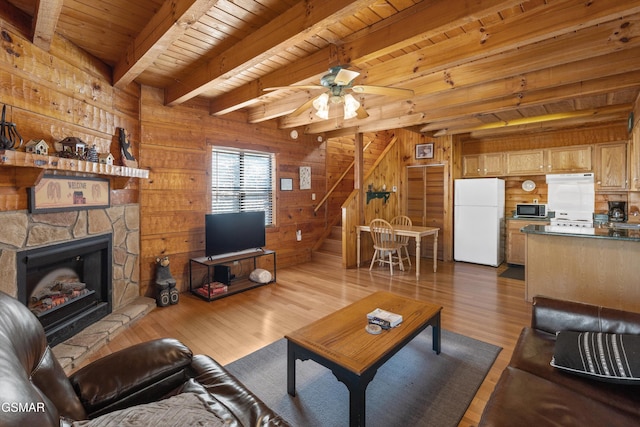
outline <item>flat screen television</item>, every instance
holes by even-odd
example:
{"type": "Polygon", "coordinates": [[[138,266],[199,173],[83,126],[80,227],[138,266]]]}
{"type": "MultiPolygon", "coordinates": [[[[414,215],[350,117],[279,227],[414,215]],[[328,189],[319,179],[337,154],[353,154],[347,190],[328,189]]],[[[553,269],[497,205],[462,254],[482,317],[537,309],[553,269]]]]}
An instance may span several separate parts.
{"type": "Polygon", "coordinates": [[[205,256],[210,257],[222,254],[237,252],[245,250],[262,248],[266,245],[265,238],[265,211],[257,211],[255,212],[225,213],[221,214],[206,214],[205,219],[205,256]]]}

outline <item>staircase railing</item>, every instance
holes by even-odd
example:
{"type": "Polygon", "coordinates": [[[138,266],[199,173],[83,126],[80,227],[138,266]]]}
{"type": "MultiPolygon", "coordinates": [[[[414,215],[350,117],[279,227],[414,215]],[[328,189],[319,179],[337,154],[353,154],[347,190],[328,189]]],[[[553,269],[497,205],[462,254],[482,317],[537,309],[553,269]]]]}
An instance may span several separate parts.
{"type": "MultiPolygon", "coordinates": [[[[355,267],[357,263],[357,250],[356,246],[357,244],[356,227],[366,219],[360,217],[358,205],[359,198],[359,192],[363,189],[354,189],[350,195],[346,199],[341,208],[342,232],[342,265],[346,268],[355,267]]],[[[392,149],[397,141],[395,134],[364,178],[362,182],[366,182],[371,176],[390,150],[392,149]]],[[[367,252],[366,247],[363,251],[363,255],[362,259],[370,258],[371,254],[367,252]]],[[[369,245],[363,245],[363,248],[369,245]]]]}
{"type": "MultiPolygon", "coordinates": [[[[343,180],[346,176],[348,172],[352,169],[355,164],[355,158],[337,180],[334,184],[325,195],[319,202],[317,206],[314,208],[314,212],[317,212],[328,199],[338,186],[343,180]]],[[[371,145],[372,141],[369,141],[363,149],[363,154],[367,149],[371,145]]]]}
{"type": "MultiPolygon", "coordinates": [[[[329,220],[327,226],[322,234],[317,241],[312,250],[317,250],[328,236],[331,232],[332,227],[338,224],[342,219],[342,263],[344,267],[355,265],[355,256],[347,256],[347,252],[351,252],[347,247],[355,246],[351,244],[347,245],[345,237],[352,233],[355,237],[355,228],[349,225],[350,230],[345,229],[345,217],[348,224],[353,221],[351,214],[344,214],[349,210],[349,206],[353,207],[353,203],[360,191],[354,189],[346,199],[341,208],[341,212],[329,220]]],[[[320,208],[328,199],[349,172],[355,166],[355,158],[341,175],[323,198],[319,202],[313,212],[317,212],[320,208]]],[[[363,179],[363,183],[370,177],[391,148],[395,145],[398,137],[394,136],[374,163],[369,171],[363,179]]],[[[363,148],[363,154],[373,142],[373,141],[369,141],[363,148]]]]}

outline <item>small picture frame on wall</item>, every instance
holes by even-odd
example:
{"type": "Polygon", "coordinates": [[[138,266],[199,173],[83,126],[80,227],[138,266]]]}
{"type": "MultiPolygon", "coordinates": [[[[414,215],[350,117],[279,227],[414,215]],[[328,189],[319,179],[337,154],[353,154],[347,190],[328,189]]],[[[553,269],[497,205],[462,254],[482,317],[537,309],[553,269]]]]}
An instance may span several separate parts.
{"type": "Polygon", "coordinates": [[[280,181],[280,190],[283,191],[292,191],[293,189],[293,179],[289,178],[281,178],[280,181]]]}
{"type": "Polygon", "coordinates": [[[415,158],[418,159],[430,159],[434,158],[434,143],[428,143],[424,144],[417,144],[415,148],[415,158]]]}

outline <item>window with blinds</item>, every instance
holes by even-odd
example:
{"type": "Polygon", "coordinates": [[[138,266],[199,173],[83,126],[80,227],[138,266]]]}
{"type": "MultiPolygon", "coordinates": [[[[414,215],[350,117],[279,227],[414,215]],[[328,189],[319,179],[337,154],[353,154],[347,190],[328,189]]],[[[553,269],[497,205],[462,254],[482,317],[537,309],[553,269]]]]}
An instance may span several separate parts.
{"type": "Polygon", "coordinates": [[[211,183],[212,193],[212,199],[211,213],[230,213],[252,211],[265,211],[265,224],[270,225],[274,223],[273,200],[275,158],[273,154],[216,147],[212,147],[212,179],[211,183]]]}

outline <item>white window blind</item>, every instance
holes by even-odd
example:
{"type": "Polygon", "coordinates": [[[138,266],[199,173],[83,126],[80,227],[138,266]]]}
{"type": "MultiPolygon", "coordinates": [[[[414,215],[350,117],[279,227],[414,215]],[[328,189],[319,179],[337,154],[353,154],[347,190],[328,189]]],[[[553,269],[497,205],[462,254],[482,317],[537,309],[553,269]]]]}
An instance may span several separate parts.
{"type": "Polygon", "coordinates": [[[270,153],[237,150],[226,148],[212,147],[212,200],[211,213],[227,213],[251,211],[265,211],[265,222],[267,226],[274,222],[273,212],[273,201],[274,155],[270,153]]]}

